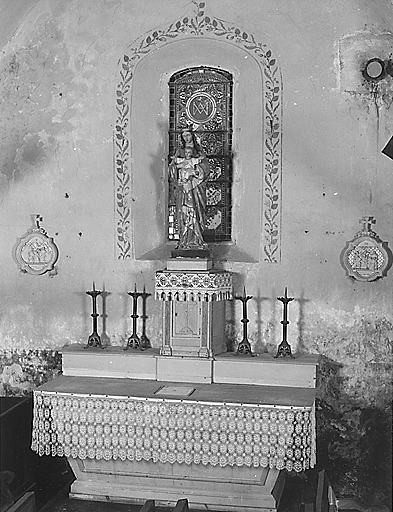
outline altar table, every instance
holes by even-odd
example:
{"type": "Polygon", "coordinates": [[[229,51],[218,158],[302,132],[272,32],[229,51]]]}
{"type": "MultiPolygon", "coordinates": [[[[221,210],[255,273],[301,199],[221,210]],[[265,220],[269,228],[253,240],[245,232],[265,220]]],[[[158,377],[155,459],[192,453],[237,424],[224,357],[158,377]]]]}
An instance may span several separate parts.
{"type": "Polygon", "coordinates": [[[35,390],[32,444],[32,449],[41,455],[66,456],[77,476],[70,493],[79,498],[137,502],[152,498],[162,503],[174,503],[184,497],[189,498],[190,506],[217,510],[238,510],[242,508],[250,511],[275,510],[283,485],[282,470],[299,472],[313,467],[315,463],[315,414],[314,407],[315,389],[266,386],[164,382],[130,379],[61,376],[35,390]]]}

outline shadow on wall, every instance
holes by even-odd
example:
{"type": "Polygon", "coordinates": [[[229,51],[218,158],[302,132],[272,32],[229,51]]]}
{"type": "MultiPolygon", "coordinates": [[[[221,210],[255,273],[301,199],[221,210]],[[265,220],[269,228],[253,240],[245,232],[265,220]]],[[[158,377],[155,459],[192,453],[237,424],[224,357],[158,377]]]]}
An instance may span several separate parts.
{"type": "MultiPolygon", "coordinates": [[[[248,324],[248,339],[251,343],[253,352],[257,354],[266,353],[276,354],[277,348],[283,337],[281,322],[283,318],[283,310],[282,303],[277,300],[282,293],[272,289],[270,296],[262,295],[259,287],[247,304],[248,324]]],[[[304,298],[304,292],[302,291],[299,298],[294,298],[289,307],[290,313],[289,317],[298,320],[290,320],[287,334],[289,343],[292,347],[293,353],[300,354],[309,352],[304,342],[305,320],[305,309],[309,299],[304,298]]],[[[237,300],[228,301],[227,308],[227,323],[226,331],[228,351],[236,351],[238,343],[242,338],[241,306],[237,300]]],[[[233,287],[235,296],[244,295],[244,276],[233,272],[233,287]]]]}
{"type": "MultiPolygon", "coordinates": [[[[157,152],[154,154],[150,154],[151,159],[150,172],[156,189],[155,196],[157,199],[155,215],[156,223],[160,223],[157,227],[158,232],[162,233],[162,244],[166,239],[166,234],[167,218],[165,206],[166,205],[168,190],[168,164],[169,166],[168,156],[166,153],[168,149],[165,144],[165,148],[159,147],[157,152]]],[[[169,127],[167,123],[162,122],[158,122],[157,131],[160,135],[161,140],[163,145],[168,136],[169,127]]]]}

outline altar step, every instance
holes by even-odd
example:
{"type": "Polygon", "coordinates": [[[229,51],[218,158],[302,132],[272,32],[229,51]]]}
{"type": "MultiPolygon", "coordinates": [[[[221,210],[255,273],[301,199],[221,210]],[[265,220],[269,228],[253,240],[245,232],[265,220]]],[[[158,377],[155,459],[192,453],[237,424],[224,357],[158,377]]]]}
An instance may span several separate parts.
{"type": "Polygon", "coordinates": [[[75,459],[69,458],[69,463],[76,477],[71,487],[69,497],[83,500],[108,501],[141,505],[147,500],[154,500],[159,507],[170,507],[170,509],[183,499],[188,499],[191,509],[198,509],[227,512],[276,512],[282,495],[285,479],[285,472],[278,469],[229,466],[204,466],[200,464],[166,464],[159,462],[153,464],[149,461],[136,461],[75,459]]]}
{"type": "Polygon", "coordinates": [[[141,508],[139,504],[117,503],[110,501],[102,502],[81,500],[69,498],[68,493],[69,489],[68,486],[63,489],[43,507],[38,509],[38,512],[198,512],[188,508],[188,499],[179,499],[174,507],[164,507],[156,506],[155,500],[146,500],[141,508]]]}
{"type": "MultiPolygon", "coordinates": [[[[66,485],[48,502],[43,506],[37,506],[37,512],[152,512],[154,511],[148,509],[154,504],[155,512],[174,512],[178,503],[183,504],[185,501],[189,503],[188,499],[179,500],[174,506],[161,506],[154,500],[143,500],[138,504],[120,503],[108,500],[106,501],[82,500],[69,497],[69,485],[66,485]]],[[[316,490],[313,484],[307,479],[301,478],[296,475],[288,481],[284,488],[282,498],[277,512],[308,512],[310,509],[309,504],[306,511],[305,503],[311,495],[316,499],[316,490]]],[[[189,512],[202,512],[195,509],[190,505],[189,512]]],[[[340,507],[338,512],[356,512],[346,510],[340,507]]],[[[317,508],[312,511],[317,512],[317,508]]],[[[318,512],[322,512],[319,508],[318,512]]]]}
{"type": "MultiPolygon", "coordinates": [[[[175,506],[172,510],[172,512],[189,512],[188,501],[187,499],[180,499],[182,500],[178,500],[175,506]]],[[[155,501],[156,500],[147,500],[140,510],[139,512],[156,512],[155,501]]]]}
{"type": "Polygon", "coordinates": [[[247,385],[284,387],[306,389],[315,389],[316,381],[316,372],[319,356],[314,354],[297,354],[295,358],[276,358],[272,355],[264,353],[250,357],[231,352],[219,354],[213,358],[174,356],[160,355],[158,349],[151,348],[145,351],[135,350],[125,350],[118,346],[108,347],[104,350],[97,348],[91,348],[87,351],[83,345],[73,344],[62,349],[62,370],[63,376],[74,377],[90,377],[124,379],[134,379],[144,381],[171,381],[184,382],[247,385]]]}

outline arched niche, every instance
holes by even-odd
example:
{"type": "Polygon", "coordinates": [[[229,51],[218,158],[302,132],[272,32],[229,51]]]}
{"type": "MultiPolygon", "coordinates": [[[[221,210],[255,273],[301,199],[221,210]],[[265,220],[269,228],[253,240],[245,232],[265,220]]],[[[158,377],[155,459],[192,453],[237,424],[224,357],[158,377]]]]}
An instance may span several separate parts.
{"type": "Polygon", "coordinates": [[[166,27],[153,31],[132,44],[119,62],[119,82],[116,93],[117,114],[114,143],[116,257],[120,259],[128,258],[161,260],[169,257],[172,246],[166,240],[166,200],[169,99],[168,80],[172,74],[184,68],[203,65],[217,67],[227,70],[234,76],[234,132],[233,137],[234,159],[232,229],[232,243],[213,247],[213,251],[218,258],[239,261],[257,262],[264,261],[275,263],[280,261],[281,215],[281,166],[282,94],[281,74],[276,60],[266,45],[256,42],[253,36],[225,22],[200,14],[193,17],[186,17],[166,27]]]}

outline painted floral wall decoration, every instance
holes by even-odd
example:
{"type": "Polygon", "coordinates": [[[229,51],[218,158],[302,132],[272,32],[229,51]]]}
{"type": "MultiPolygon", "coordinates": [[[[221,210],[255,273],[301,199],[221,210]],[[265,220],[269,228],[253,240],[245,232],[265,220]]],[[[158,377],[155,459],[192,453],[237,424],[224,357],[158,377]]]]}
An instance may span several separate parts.
{"type": "Polygon", "coordinates": [[[163,29],[156,29],[141,37],[132,44],[119,62],[120,79],[116,91],[116,105],[117,115],[114,138],[115,146],[115,197],[116,237],[116,258],[121,259],[133,258],[132,219],[130,200],[132,193],[131,167],[132,163],[129,118],[131,107],[131,94],[132,84],[137,64],[153,50],[177,39],[188,37],[201,37],[216,38],[238,46],[253,56],[261,67],[263,79],[263,100],[264,110],[262,122],[264,137],[264,160],[262,168],[263,182],[262,204],[263,216],[261,229],[263,238],[262,259],[267,262],[278,263],[281,259],[281,222],[282,124],[282,81],[280,69],[271,49],[267,45],[257,41],[253,35],[223,20],[205,14],[205,2],[193,2],[194,14],[182,18],[163,29]]]}

